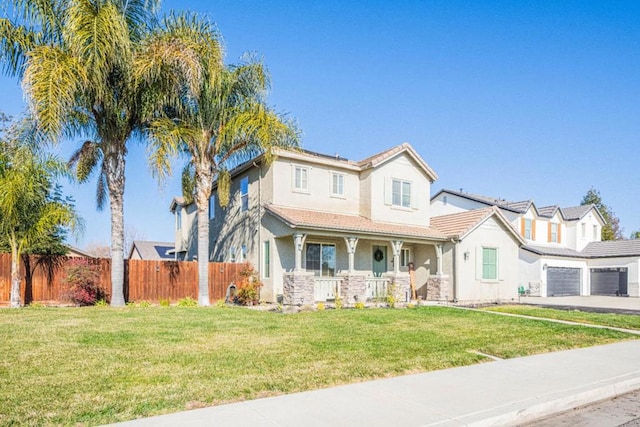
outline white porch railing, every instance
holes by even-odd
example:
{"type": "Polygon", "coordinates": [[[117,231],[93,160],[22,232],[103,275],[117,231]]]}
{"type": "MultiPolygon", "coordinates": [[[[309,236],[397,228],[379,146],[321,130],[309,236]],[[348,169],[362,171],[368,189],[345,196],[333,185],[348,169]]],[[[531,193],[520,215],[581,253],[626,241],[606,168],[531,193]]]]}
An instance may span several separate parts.
{"type": "Polygon", "coordinates": [[[390,279],[382,277],[367,277],[366,280],[366,296],[368,300],[372,300],[379,299],[387,297],[387,289],[390,279]]]}
{"type": "Polygon", "coordinates": [[[335,299],[336,290],[340,283],[342,279],[337,277],[318,277],[314,279],[314,298],[316,302],[322,302],[335,299]]]}

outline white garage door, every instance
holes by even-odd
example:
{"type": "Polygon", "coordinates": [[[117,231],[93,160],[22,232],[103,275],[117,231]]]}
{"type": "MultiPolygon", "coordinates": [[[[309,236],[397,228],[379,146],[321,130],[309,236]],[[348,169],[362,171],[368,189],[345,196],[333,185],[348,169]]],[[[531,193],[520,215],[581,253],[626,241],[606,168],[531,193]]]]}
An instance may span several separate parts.
{"type": "Polygon", "coordinates": [[[555,267],[547,267],[547,296],[565,296],[580,295],[581,269],[577,268],[555,267]]]}

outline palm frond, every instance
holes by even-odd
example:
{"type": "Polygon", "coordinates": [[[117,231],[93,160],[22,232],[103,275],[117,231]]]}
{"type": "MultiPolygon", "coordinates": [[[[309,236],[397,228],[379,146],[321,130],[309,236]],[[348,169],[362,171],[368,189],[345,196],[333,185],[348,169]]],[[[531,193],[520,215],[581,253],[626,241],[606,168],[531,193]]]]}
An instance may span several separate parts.
{"type": "Polygon", "coordinates": [[[98,177],[97,183],[96,194],[96,204],[98,211],[102,211],[105,205],[107,198],[107,186],[105,173],[101,171],[98,177]]]}
{"type": "Polygon", "coordinates": [[[91,141],[85,141],[80,148],[73,153],[68,162],[69,167],[75,167],[75,174],[79,182],[83,183],[87,181],[96,168],[98,164],[102,159],[102,153],[100,149],[100,145],[98,143],[91,141]]]}
{"type": "Polygon", "coordinates": [[[177,120],[173,120],[166,118],[160,118],[152,121],[147,128],[147,132],[150,141],[149,148],[149,166],[153,174],[162,180],[167,176],[171,174],[171,159],[177,156],[181,151],[182,146],[187,145],[198,137],[196,129],[191,128],[188,124],[177,120]]]}
{"type": "Polygon", "coordinates": [[[181,179],[183,197],[187,204],[193,203],[194,199],[195,191],[195,174],[194,167],[192,162],[188,162],[184,167],[182,172],[181,179]]]}

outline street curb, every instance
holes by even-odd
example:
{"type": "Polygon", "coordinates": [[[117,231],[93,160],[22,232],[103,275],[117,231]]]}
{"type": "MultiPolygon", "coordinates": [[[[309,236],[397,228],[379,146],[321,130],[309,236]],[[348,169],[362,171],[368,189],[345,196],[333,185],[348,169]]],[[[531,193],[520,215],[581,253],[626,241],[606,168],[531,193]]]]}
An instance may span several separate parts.
{"type": "Polygon", "coordinates": [[[478,421],[474,421],[464,424],[471,427],[499,426],[512,426],[534,421],[551,415],[566,411],[597,402],[614,398],[640,389],[640,375],[637,377],[610,384],[547,401],[538,403],[523,409],[515,409],[506,413],[487,418],[478,421]]]}

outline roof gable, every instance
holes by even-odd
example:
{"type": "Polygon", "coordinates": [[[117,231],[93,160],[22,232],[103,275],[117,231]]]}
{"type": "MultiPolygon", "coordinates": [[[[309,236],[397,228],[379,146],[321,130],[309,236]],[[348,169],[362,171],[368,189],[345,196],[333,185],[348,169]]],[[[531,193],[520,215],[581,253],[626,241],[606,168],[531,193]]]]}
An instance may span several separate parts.
{"type": "Polygon", "coordinates": [[[364,170],[377,167],[404,153],[414,160],[419,167],[429,179],[432,182],[436,181],[438,177],[436,173],[422,158],[413,148],[410,144],[406,142],[397,146],[364,159],[357,163],[360,168],[364,170]]]}
{"type": "Polygon", "coordinates": [[[472,210],[453,214],[439,216],[431,218],[431,226],[437,229],[450,238],[454,238],[459,240],[463,239],[490,218],[494,218],[505,227],[505,228],[520,245],[524,245],[525,242],[496,206],[492,207],[472,210]]]}
{"type": "Polygon", "coordinates": [[[173,260],[174,256],[167,253],[168,251],[173,250],[175,246],[173,242],[142,241],[134,241],[128,256],[130,260],[135,250],[142,260],[173,260]]]}

